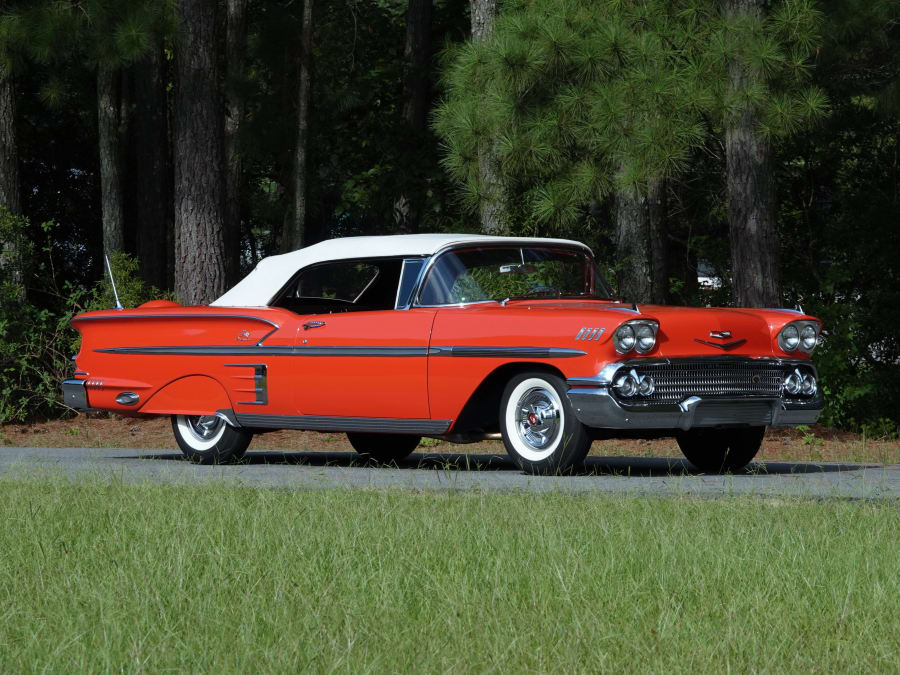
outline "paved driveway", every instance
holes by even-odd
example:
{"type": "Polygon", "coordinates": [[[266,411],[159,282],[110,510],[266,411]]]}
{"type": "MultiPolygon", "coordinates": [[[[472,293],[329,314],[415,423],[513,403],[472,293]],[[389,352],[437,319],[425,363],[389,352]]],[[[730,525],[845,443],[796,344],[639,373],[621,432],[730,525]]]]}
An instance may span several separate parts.
{"type": "Polygon", "coordinates": [[[87,476],[136,482],[195,484],[214,482],[295,489],[346,488],[390,488],[420,490],[479,490],[656,495],[726,496],[730,495],[795,496],[818,498],[900,499],[900,465],[817,463],[757,462],[739,474],[723,476],[695,474],[685,460],[668,458],[588,458],[584,469],[576,475],[540,477],[524,475],[503,455],[415,454],[395,468],[362,466],[354,453],[294,452],[247,452],[244,463],[234,466],[196,466],[183,460],[180,452],[127,449],[57,449],[0,447],[0,477],[19,477],[50,474],[76,478],[87,476]]]}

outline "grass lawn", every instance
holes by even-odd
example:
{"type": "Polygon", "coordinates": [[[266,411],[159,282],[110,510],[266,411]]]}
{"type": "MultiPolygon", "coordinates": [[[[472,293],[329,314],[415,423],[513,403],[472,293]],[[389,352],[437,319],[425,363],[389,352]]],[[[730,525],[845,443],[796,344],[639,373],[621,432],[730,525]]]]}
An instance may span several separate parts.
{"type": "Polygon", "coordinates": [[[900,509],[896,503],[608,498],[518,494],[423,494],[396,492],[255,490],[226,485],[203,488],[51,480],[0,482],[0,672],[147,671],[444,671],[802,671],[897,672],[900,653],[900,509]]]}

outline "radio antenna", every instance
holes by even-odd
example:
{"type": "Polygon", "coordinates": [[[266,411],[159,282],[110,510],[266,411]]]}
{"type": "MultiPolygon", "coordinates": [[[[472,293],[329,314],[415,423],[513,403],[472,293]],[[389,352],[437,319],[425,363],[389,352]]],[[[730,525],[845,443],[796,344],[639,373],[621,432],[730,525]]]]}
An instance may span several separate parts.
{"type": "Polygon", "coordinates": [[[119,310],[123,310],[124,308],[121,303],[118,296],[115,283],[108,256],[104,256],[108,273],[110,278],[111,285],[115,300],[115,309],[119,310]]]}

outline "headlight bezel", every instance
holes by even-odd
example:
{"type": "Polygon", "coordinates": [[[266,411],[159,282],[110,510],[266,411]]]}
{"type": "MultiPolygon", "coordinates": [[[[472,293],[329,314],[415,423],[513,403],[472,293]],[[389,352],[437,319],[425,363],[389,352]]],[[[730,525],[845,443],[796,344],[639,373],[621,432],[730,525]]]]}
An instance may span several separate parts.
{"type": "Polygon", "coordinates": [[[613,333],[612,339],[613,345],[618,353],[624,355],[633,351],[639,354],[646,354],[652,351],[656,346],[659,327],[659,323],[655,320],[647,319],[633,319],[624,322],[617,327],[613,333]],[[630,335],[630,344],[625,344],[620,334],[627,331],[630,335]],[[646,342],[647,337],[652,338],[652,342],[647,347],[646,342]],[[643,334],[643,338],[639,337],[639,332],[643,334]],[[647,329],[652,335],[647,335],[647,329]]]}
{"type": "Polygon", "coordinates": [[[821,328],[821,324],[817,321],[809,320],[797,320],[785,324],[779,331],[777,335],[777,342],[780,349],[785,353],[790,354],[798,351],[809,354],[814,350],[817,345],[821,328]],[[788,332],[796,335],[796,341],[791,347],[790,342],[795,338],[786,336],[788,332]],[[808,333],[810,329],[813,331],[812,345],[809,345],[808,333]],[[804,331],[807,335],[807,339],[804,339],[804,331]]]}

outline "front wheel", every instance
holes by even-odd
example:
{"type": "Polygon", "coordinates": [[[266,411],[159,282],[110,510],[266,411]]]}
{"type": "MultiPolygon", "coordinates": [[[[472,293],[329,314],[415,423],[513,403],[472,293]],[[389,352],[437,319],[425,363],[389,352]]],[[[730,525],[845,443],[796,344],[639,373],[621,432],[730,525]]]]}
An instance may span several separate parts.
{"type": "Polygon", "coordinates": [[[409,456],[421,442],[421,436],[394,434],[359,433],[347,433],[348,441],[364,461],[385,464],[395,463],[409,456]]]}
{"type": "Polygon", "coordinates": [[[675,437],[681,450],[691,464],[705,473],[721,473],[738,471],[746,467],[758,453],[765,433],[765,427],[750,427],[746,428],[720,429],[694,429],[680,433],[675,437]]]}
{"type": "Polygon", "coordinates": [[[235,463],[242,458],[252,438],[252,433],[244,429],[235,428],[227,424],[222,418],[215,416],[200,416],[176,415],[172,418],[173,431],[177,442],[185,457],[198,464],[222,464],[235,463]]]}
{"type": "Polygon", "coordinates": [[[500,428],[504,444],[509,455],[525,472],[536,474],[564,472],[583,461],[591,445],[591,440],[584,425],[577,419],[566,394],[566,385],[562,379],[553,374],[541,372],[530,372],[514,376],[507,385],[502,396],[500,408],[500,428]]]}

